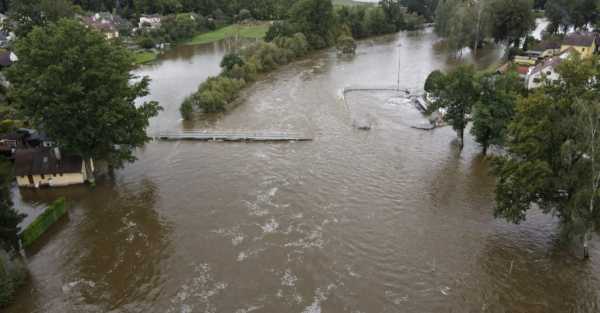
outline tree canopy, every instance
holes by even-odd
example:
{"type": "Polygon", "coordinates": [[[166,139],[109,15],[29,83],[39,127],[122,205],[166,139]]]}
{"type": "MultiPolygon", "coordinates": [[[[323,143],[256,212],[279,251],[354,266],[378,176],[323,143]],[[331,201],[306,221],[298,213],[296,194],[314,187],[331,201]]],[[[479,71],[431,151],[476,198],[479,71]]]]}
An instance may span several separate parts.
{"type": "Polygon", "coordinates": [[[595,58],[581,61],[578,57],[574,57],[559,66],[560,81],[546,84],[527,97],[518,102],[513,122],[509,124],[506,140],[507,155],[496,158],[494,169],[497,179],[496,202],[497,202],[496,215],[516,223],[523,221],[526,217],[526,212],[533,207],[538,207],[547,213],[553,213],[560,217],[566,230],[587,240],[590,231],[598,228],[600,220],[598,206],[600,198],[600,167],[598,163],[600,147],[600,114],[597,100],[600,96],[600,62],[595,58]]]}
{"type": "Polygon", "coordinates": [[[133,58],[130,52],[116,42],[107,41],[100,33],[89,30],[76,21],[64,19],[43,28],[37,26],[26,36],[17,41],[14,49],[21,60],[8,70],[7,76],[11,83],[10,96],[22,114],[36,127],[44,131],[64,149],[89,157],[107,160],[110,164],[120,165],[122,161],[134,161],[133,149],[143,144],[149,139],[146,134],[149,118],[155,116],[161,108],[156,102],[146,102],[136,106],[134,100],[148,94],[149,79],[145,77],[135,81],[130,71],[133,67],[133,58]]]}
{"type": "Polygon", "coordinates": [[[470,65],[461,65],[446,74],[434,71],[427,80],[431,82],[428,87],[430,93],[434,99],[430,109],[435,110],[441,108],[445,109],[444,119],[457,133],[459,141],[459,146],[462,150],[464,143],[464,131],[468,122],[468,116],[471,112],[472,107],[479,99],[479,92],[476,79],[476,70],[470,65]]]}

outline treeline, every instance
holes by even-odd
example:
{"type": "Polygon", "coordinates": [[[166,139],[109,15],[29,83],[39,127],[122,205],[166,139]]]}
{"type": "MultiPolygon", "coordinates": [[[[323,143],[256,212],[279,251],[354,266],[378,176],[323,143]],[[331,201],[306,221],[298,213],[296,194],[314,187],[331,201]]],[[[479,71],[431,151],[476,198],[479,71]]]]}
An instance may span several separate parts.
{"type": "Polygon", "coordinates": [[[289,10],[287,19],[274,22],[266,34],[266,41],[253,44],[239,52],[227,55],[221,64],[222,72],[218,77],[210,78],[199,86],[198,91],[185,99],[180,108],[180,112],[185,119],[191,119],[195,111],[210,112],[224,111],[229,103],[236,100],[240,91],[247,83],[255,80],[257,74],[269,72],[307,54],[311,50],[329,47],[337,43],[346,51],[353,51],[353,37],[358,38],[395,32],[402,29],[416,29],[425,19],[400,7],[399,1],[389,0],[382,1],[378,6],[366,6],[342,7],[335,9],[330,0],[298,0],[289,10]]]}
{"type": "Polygon", "coordinates": [[[425,87],[433,100],[432,109],[445,108],[444,120],[456,130],[461,148],[463,144],[462,137],[468,123],[472,122],[471,133],[486,153],[490,146],[499,146],[503,152],[492,157],[492,169],[497,179],[495,215],[516,223],[525,220],[527,210],[534,204],[545,212],[560,217],[566,234],[582,239],[585,247],[593,231],[600,228],[600,109],[596,99],[600,98],[600,59],[596,56],[590,59],[581,60],[578,55],[574,55],[558,66],[559,80],[554,81],[546,80],[540,88],[527,92],[515,72],[505,75],[479,74],[470,66],[461,66],[447,73],[435,71],[428,77],[425,87]]]}
{"type": "Polygon", "coordinates": [[[593,0],[547,0],[544,5],[545,15],[550,22],[548,30],[552,33],[565,32],[571,27],[578,29],[580,29],[591,26],[597,29],[599,28],[600,16],[600,2],[593,0]]]}
{"type": "Polygon", "coordinates": [[[435,13],[435,30],[438,35],[445,38],[448,46],[451,50],[458,52],[463,48],[468,47],[475,51],[484,44],[485,40],[489,39],[497,42],[504,42],[516,46],[522,38],[535,28],[535,16],[533,10],[533,2],[529,0],[488,0],[474,1],[452,0],[440,0],[435,13]]]}

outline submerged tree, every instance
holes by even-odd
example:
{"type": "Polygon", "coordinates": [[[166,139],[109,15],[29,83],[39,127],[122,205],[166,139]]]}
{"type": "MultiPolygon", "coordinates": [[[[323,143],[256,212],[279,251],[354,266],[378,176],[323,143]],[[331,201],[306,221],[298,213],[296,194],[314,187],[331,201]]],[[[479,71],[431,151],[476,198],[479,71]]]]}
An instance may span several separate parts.
{"type": "Polygon", "coordinates": [[[527,210],[533,207],[538,207],[546,213],[552,213],[560,217],[563,227],[568,234],[575,235],[583,241],[584,255],[588,256],[587,243],[590,232],[600,226],[600,216],[598,208],[600,197],[600,153],[600,113],[597,100],[600,96],[600,87],[598,83],[600,75],[600,64],[596,58],[582,61],[575,57],[562,63],[558,70],[562,78],[558,83],[545,85],[526,98],[518,102],[514,120],[509,126],[506,146],[507,155],[498,157],[494,163],[494,172],[497,177],[496,201],[497,205],[495,214],[512,222],[519,223],[525,219],[527,210]]]}
{"type": "Polygon", "coordinates": [[[457,133],[459,141],[459,146],[461,150],[464,146],[464,131],[468,123],[468,117],[471,112],[472,106],[479,100],[479,93],[476,78],[476,73],[474,68],[469,65],[462,65],[446,74],[435,72],[430,73],[436,77],[428,80],[433,82],[429,84],[430,94],[435,98],[430,109],[434,110],[442,108],[447,111],[444,115],[444,119],[457,133]]]}
{"type": "Polygon", "coordinates": [[[490,145],[503,145],[506,134],[506,130],[514,115],[514,109],[519,96],[525,92],[524,87],[518,76],[515,72],[510,72],[504,75],[489,74],[482,76],[479,80],[480,92],[480,96],[473,109],[473,125],[471,129],[471,133],[475,139],[482,147],[485,156],[490,145]]]}
{"type": "Polygon", "coordinates": [[[105,40],[101,33],[90,30],[76,21],[65,19],[44,28],[37,27],[16,43],[15,50],[20,60],[8,70],[8,76],[11,86],[9,93],[20,111],[34,126],[44,131],[62,147],[85,157],[107,160],[111,165],[120,166],[122,161],[134,161],[133,150],[149,140],[146,131],[150,118],[157,115],[161,107],[155,102],[146,102],[136,105],[136,99],[148,95],[149,79],[145,77],[135,82],[130,71],[133,67],[133,57],[129,51],[117,43],[105,40]]]}

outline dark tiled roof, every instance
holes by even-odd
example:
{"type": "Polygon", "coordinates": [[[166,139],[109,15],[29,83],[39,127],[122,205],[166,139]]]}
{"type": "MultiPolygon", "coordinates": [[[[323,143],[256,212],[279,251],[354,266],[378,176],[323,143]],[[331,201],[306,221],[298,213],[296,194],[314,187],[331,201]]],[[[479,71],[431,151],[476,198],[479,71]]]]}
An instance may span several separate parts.
{"type": "Polygon", "coordinates": [[[52,149],[46,149],[25,149],[17,150],[15,156],[15,176],[21,176],[47,174],[74,173],[80,173],[82,170],[83,159],[78,156],[68,155],[64,155],[58,160],[52,149]]]}
{"type": "Polygon", "coordinates": [[[5,51],[0,51],[0,66],[9,66],[13,63],[12,62],[10,58],[11,52],[9,51],[3,50],[5,51]]]}
{"type": "Polygon", "coordinates": [[[577,46],[583,46],[588,47],[592,45],[592,43],[594,43],[596,39],[596,34],[592,33],[571,33],[573,34],[568,34],[565,38],[563,42],[564,45],[577,46]]]}
{"type": "Polygon", "coordinates": [[[550,41],[546,40],[548,41],[543,41],[536,45],[533,49],[536,50],[540,51],[551,50],[556,50],[561,48],[561,44],[560,42],[555,40],[554,41],[550,41]]]}

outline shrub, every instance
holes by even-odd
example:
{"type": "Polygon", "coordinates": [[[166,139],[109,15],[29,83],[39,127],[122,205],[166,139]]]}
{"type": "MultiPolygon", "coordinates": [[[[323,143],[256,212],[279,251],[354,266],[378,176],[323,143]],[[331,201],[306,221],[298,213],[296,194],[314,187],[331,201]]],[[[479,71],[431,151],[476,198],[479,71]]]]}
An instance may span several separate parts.
{"type": "Polygon", "coordinates": [[[39,216],[24,230],[20,236],[21,237],[21,241],[24,247],[28,247],[36,240],[56,222],[63,216],[67,213],[66,204],[65,198],[60,198],[54,202],[39,216]]]}
{"type": "Polygon", "coordinates": [[[243,66],[244,62],[240,56],[236,53],[227,53],[223,58],[220,64],[220,67],[225,71],[230,71],[233,67],[237,65],[239,66],[243,66]]]}
{"type": "Polygon", "coordinates": [[[241,21],[248,20],[253,18],[251,12],[247,9],[241,9],[238,15],[238,19],[241,21]]]}
{"type": "Polygon", "coordinates": [[[180,107],[180,113],[185,120],[191,120],[193,116],[194,108],[195,107],[197,106],[197,102],[195,98],[195,95],[191,95],[187,97],[186,97],[182,103],[180,107]]]}
{"type": "Polygon", "coordinates": [[[291,36],[296,32],[294,27],[287,21],[275,21],[269,28],[265,36],[265,41],[270,42],[279,37],[287,37],[291,36]]]}
{"type": "Polygon", "coordinates": [[[338,37],[337,46],[337,50],[345,54],[354,54],[357,46],[355,41],[352,37],[348,36],[343,36],[339,38],[338,37]]]}
{"type": "Polygon", "coordinates": [[[144,35],[137,38],[137,44],[141,47],[145,49],[149,49],[154,48],[156,44],[154,40],[154,39],[147,35],[144,35]]]}

